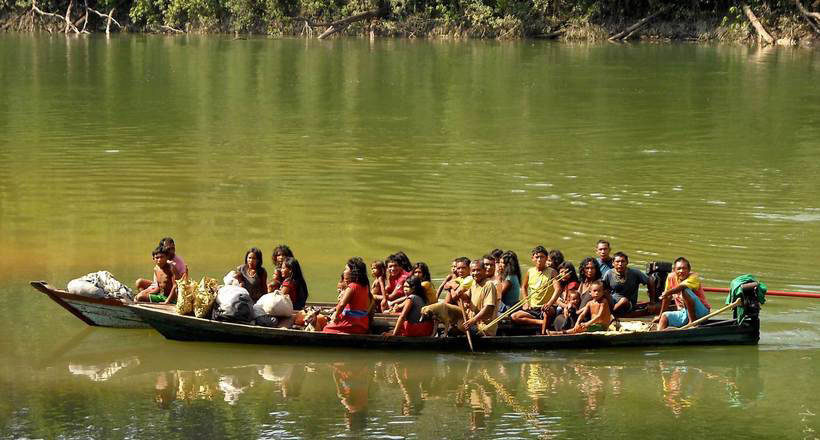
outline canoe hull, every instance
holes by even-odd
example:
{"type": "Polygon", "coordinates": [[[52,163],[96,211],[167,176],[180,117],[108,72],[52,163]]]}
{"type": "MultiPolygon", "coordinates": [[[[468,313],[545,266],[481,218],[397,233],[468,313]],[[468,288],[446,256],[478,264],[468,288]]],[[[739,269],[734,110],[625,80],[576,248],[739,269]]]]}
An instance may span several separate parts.
{"type": "MultiPolygon", "coordinates": [[[[219,322],[187,316],[182,316],[147,305],[133,305],[128,307],[169,340],[226,342],[277,345],[341,347],[462,351],[468,349],[465,337],[387,337],[379,335],[346,335],[306,332],[297,330],[268,328],[251,325],[219,322]]],[[[501,336],[474,338],[473,343],[477,351],[533,349],[549,349],[685,345],[723,345],[756,344],[759,338],[759,326],[756,322],[752,325],[728,325],[712,327],[704,327],[678,331],[629,333],[617,334],[591,333],[575,335],[545,336],[538,335],[520,336],[501,336]]]]}
{"type": "Polygon", "coordinates": [[[93,326],[136,329],[141,328],[150,328],[150,326],[146,323],[120,300],[108,298],[93,298],[72,294],[66,291],[57,289],[43,281],[31,281],[31,286],[48,297],[62,307],[87,324],[93,326]]]}

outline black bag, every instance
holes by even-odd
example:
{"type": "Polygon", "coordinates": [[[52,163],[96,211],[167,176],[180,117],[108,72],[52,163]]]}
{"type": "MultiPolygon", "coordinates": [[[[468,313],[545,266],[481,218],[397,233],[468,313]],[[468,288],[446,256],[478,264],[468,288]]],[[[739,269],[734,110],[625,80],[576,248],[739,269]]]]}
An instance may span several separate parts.
{"type": "Polygon", "coordinates": [[[221,303],[218,295],[212,311],[212,319],[219,321],[249,324],[254,320],[253,301],[248,293],[243,291],[242,295],[234,295],[228,303],[221,303]]]}

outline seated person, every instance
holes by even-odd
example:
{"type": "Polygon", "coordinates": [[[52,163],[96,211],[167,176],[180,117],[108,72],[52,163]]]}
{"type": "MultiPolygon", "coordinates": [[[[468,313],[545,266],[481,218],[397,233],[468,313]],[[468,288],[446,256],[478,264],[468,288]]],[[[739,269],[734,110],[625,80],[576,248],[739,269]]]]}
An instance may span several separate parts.
{"type": "MultiPolygon", "coordinates": [[[[456,267],[457,259],[454,259],[451,263],[450,273],[449,273],[442,282],[437,291],[437,297],[441,297],[442,293],[445,289],[448,283],[457,277],[456,272],[456,267]]],[[[448,290],[445,294],[445,296],[450,293],[448,290]]]]}
{"type": "Polygon", "coordinates": [[[370,319],[369,312],[372,300],[369,289],[369,282],[367,274],[367,266],[360,257],[352,257],[346,264],[343,274],[343,279],[347,281],[347,285],[342,294],[331,320],[322,331],[326,333],[365,334],[369,332],[370,319]]]}
{"type": "Polygon", "coordinates": [[[581,308],[581,296],[577,290],[571,290],[568,292],[566,304],[559,315],[554,318],[552,329],[559,332],[572,329],[576,325],[578,318],[578,314],[581,308]]]}
{"type": "Polygon", "coordinates": [[[602,282],[596,280],[591,287],[591,292],[593,299],[579,312],[576,324],[573,329],[566,333],[576,333],[602,331],[607,330],[612,320],[609,300],[606,296],[602,282]]]}
{"type": "Polygon", "coordinates": [[[691,272],[691,265],[685,257],[678,257],[674,263],[674,276],[668,275],[664,292],[661,295],[661,312],[655,319],[658,323],[658,330],[663,330],[669,327],[682,327],[704,316],[708,315],[711,307],[706,298],[698,275],[691,272]],[[677,310],[664,312],[671,296],[674,300],[677,310]]]}
{"type": "Polygon", "coordinates": [[[404,299],[403,283],[411,275],[410,271],[404,269],[402,265],[406,264],[400,256],[393,254],[386,259],[387,267],[387,283],[381,305],[381,309],[385,311],[389,310],[392,305],[397,304],[402,304],[404,299]]]}
{"type": "Polygon", "coordinates": [[[286,258],[294,258],[293,252],[288,245],[280,244],[273,250],[272,257],[273,266],[275,269],[273,276],[268,286],[267,292],[272,292],[280,287],[284,279],[280,271],[282,264],[286,258]]]}
{"type": "Polygon", "coordinates": [[[561,308],[568,304],[568,294],[572,291],[578,291],[579,287],[578,277],[574,265],[569,261],[565,261],[558,266],[558,278],[559,284],[558,297],[556,301],[556,305],[561,308]]]}
{"type": "Polygon", "coordinates": [[[543,246],[538,246],[532,250],[532,256],[535,266],[528,269],[523,278],[521,289],[523,305],[522,310],[514,312],[511,316],[512,323],[522,325],[535,325],[542,326],[546,318],[545,313],[557,301],[558,293],[560,288],[556,270],[548,265],[548,253],[543,246]]]}
{"type": "Polygon", "coordinates": [[[433,321],[428,317],[424,317],[421,313],[421,308],[428,304],[425,291],[421,279],[415,276],[412,276],[404,282],[403,286],[406,297],[399,316],[393,331],[384,333],[385,336],[432,336],[434,328],[433,321]]]}
{"type": "Polygon", "coordinates": [[[248,250],[245,255],[245,263],[235,269],[235,278],[238,282],[240,286],[247,290],[250,295],[251,299],[255,302],[268,291],[267,280],[267,273],[265,269],[262,265],[262,253],[260,249],[254,247],[248,250]]]}
{"type": "Polygon", "coordinates": [[[595,261],[599,268],[599,271],[603,277],[603,275],[610,270],[614,268],[614,260],[610,255],[611,247],[609,241],[601,239],[597,242],[596,247],[596,253],[598,257],[595,261]]]}
{"type": "Polygon", "coordinates": [[[579,285],[578,290],[581,295],[581,307],[585,306],[592,298],[590,291],[591,291],[591,283],[597,280],[601,280],[601,273],[598,264],[595,259],[591,257],[584,258],[579,266],[579,271],[578,275],[579,281],[579,285]]]}
{"type": "Polygon", "coordinates": [[[444,290],[447,294],[444,301],[449,304],[456,304],[457,300],[458,294],[467,292],[473,284],[473,279],[470,275],[470,260],[466,257],[460,257],[455,260],[455,273],[456,277],[454,278],[444,286],[444,290]]]}
{"type": "Polygon", "coordinates": [[[519,302],[521,287],[521,272],[516,253],[512,251],[506,251],[497,259],[496,268],[496,279],[498,282],[496,287],[498,298],[498,312],[502,313],[519,302]]]}
{"type": "MultiPolygon", "coordinates": [[[[461,288],[456,294],[456,301],[462,300],[464,305],[467,309],[466,312],[467,320],[461,324],[460,329],[465,332],[469,331],[474,334],[478,333],[478,324],[486,324],[493,320],[497,315],[497,309],[496,305],[497,297],[495,286],[492,282],[485,269],[482,260],[473,260],[470,265],[471,276],[473,281],[467,293],[461,292],[461,288]]],[[[481,333],[491,336],[496,334],[497,328],[497,324],[491,327],[482,329],[481,333]]]]}
{"type": "Polygon", "coordinates": [[[171,263],[177,279],[187,278],[189,272],[187,264],[184,261],[176,252],[175,242],[172,237],[165,237],[159,241],[159,245],[166,249],[169,262],[171,263]]]}
{"type": "Polygon", "coordinates": [[[292,257],[287,257],[282,263],[279,272],[283,278],[279,290],[284,295],[288,295],[291,300],[294,310],[302,310],[306,303],[308,296],[308,288],[298,261],[292,257]]]}
{"type": "Polygon", "coordinates": [[[384,261],[380,260],[374,260],[371,264],[371,273],[373,280],[371,283],[371,294],[373,297],[379,311],[381,311],[381,303],[385,300],[386,278],[386,267],[384,261]]]}
{"type": "Polygon", "coordinates": [[[424,290],[424,294],[427,304],[431,304],[438,301],[438,294],[432,283],[429,267],[423,262],[417,262],[414,266],[412,273],[413,275],[421,280],[421,285],[424,290]]]}
{"type": "Polygon", "coordinates": [[[650,293],[655,291],[654,281],[641,271],[628,267],[628,256],[622,252],[616,252],[614,256],[614,268],[606,272],[602,279],[605,287],[611,292],[612,300],[614,304],[612,311],[615,315],[627,313],[633,309],[637,303],[639,285],[643,284],[647,286],[650,293]]]}
{"type": "Polygon", "coordinates": [[[151,254],[155,263],[154,269],[153,282],[149,282],[144,279],[137,280],[136,284],[138,289],[147,284],[135,297],[136,301],[168,304],[176,302],[177,287],[176,280],[176,275],[171,264],[168,259],[168,254],[166,249],[161,246],[157,246],[151,254]]]}

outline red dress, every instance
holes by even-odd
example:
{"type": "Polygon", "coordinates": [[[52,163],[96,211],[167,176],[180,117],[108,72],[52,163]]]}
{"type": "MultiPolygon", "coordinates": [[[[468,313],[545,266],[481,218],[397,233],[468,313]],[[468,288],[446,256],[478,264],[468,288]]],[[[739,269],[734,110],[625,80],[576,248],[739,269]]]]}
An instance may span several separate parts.
{"type": "Polygon", "coordinates": [[[370,301],[368,293],[368,287],[357,283],[350,283],[349,288],[352,289],[352,298],[344,308],[336,323],[330,322],[324,327],[323,332],[332,333],[357,334],[367,334],[369,331],[369,321],[368,310],[370,305],[370,301]]]}

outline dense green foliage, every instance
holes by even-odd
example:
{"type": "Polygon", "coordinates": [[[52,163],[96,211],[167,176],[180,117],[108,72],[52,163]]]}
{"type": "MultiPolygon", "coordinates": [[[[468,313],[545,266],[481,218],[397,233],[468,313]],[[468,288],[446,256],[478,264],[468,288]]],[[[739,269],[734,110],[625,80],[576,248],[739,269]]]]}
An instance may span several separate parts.
{"type": "MultiPolygon", "coordinates": [[[[155,31],[172,28],[184,31],[262,33],[278,35],[320,32],[317,26],[361,12],[381,7],[388,12],[387,16],[373,22],[354,23],[346,31],[355,34],[371,29],[381,35],[423,36],[428,35],[504,38],[548,36],[560,28],[565,39],[597,39],[626,26],[638,19],[661,9],[669,8],[646,34],[668,38],[741,39],[750,37],[750,27],[741,10],[742,0],[691,0],[687,2],[667,0],[317,0],[89,0],[88,6],[103,11],[115,10],[115,17],[133,31],[155,31]]],[[[812,31],[799,15],[793,0],[751,0],[746,2],[754,9],[765,25],[790,38],[808,37],[812,31]]],[[[31,0],[0,0],[0,12],[8,21],[30,10],[31,0]]],[[[40,0],[36,3],[42,10],[64,15],[71,0],[40,0]]],[[[78,22],[82,20],[83,6],[79,0],[74,0],[72,16],[78,22]]],[[[91,16],[89,30],[101,29],[106,22],[102,17],[91,16]]],[[[45,26],[62,27],[55,17],[39,17],[45,26]]],[[[816,9],[820,0],[803,1],[807,7],[816,9]]]]}

